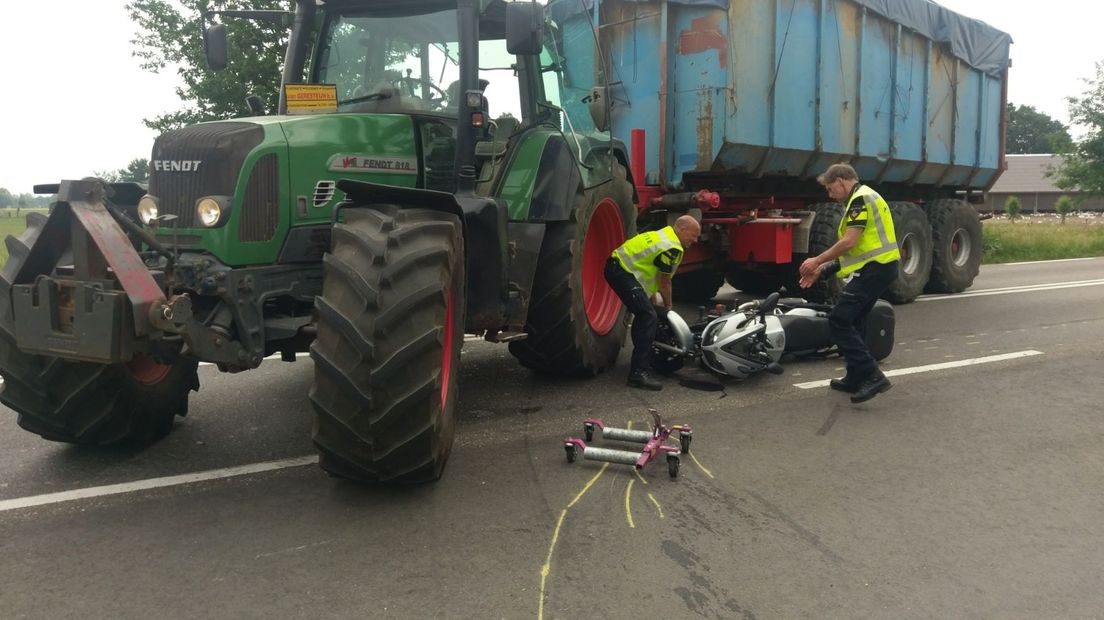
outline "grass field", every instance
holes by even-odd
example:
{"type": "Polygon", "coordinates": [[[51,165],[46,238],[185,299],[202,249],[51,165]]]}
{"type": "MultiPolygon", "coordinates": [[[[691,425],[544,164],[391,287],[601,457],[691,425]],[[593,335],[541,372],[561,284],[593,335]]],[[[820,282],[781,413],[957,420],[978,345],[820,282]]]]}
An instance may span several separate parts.
{"type": "Polygon", "coordinates": [[[32,212],[47,213],[47,209],[21,209],[17,218],[15,209],[4,209],[0,211],[0,267],[6,262],[8,257],[7,246],[2,242],[9,235],[13,235],[17,237],[24,231],[26,226],[25,217],[27,213],[32,212]]]}
{"type": "MultiPolygon", "coordinates": [[[[984,247],[983,263],[988,264],[996,263],[1104,256],[1104,215],[1075,214],[1067,217],[1066,224],[1059,224],[1059,218],[1054,215],[1042,215],[1028,216],[1013,222],[1003,218],[990,219],[983,223],[984,247]]],[[[46,212],[42,210],[23,209],[17,218],[14,209],[0,210],[0,241],[10,235],[19,236],[25,228],[25,214],[30,211],[46,212]]],[[[8,255],[6,245],[0,242],[0,266],[6,261],[8,255]]]]}
{"type": "Polygon", "coordinates": [[[1041,215],[1022,218],[1014,222],[1004,219],[993,219],[983,222],[984,250],[983,264],[1104,256],[1104,216],[1086,214],[1081,216],[1068,215],[1065,224],[1060,224],[1057,215],[1041,215]]]}

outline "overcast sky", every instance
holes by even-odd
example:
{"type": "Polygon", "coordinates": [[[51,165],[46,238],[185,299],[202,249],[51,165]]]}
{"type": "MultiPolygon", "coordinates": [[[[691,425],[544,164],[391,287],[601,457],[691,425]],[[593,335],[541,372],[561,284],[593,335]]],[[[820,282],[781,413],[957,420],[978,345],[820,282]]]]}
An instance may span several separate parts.
{"type": "MultiPolygon", "coordinates": [[[[0,88],[0,186],[17,193],[31,191],[31,186],[124,167],[131,159],[148,157],[155,135],[142,124],[142,119],[179,108],[174,75],[157,76],[141,70],[137,59],[131,56],[134,27],[124,10],[125,0],[52,0],[48,2],[15,1],[3,4],[4,27],[0,33],[0,58],[3,79],[0,88]]],[[[1085,86],[1079,79],[1094,76],[1094,61],[1104,60],[1104,4],[1098,0],[1052,0],[1044,3],[1009,0],[942,0],[942,5],[1010,33],[1013,37],[1010,100],[1018,104],[1028,104],[1064,122],[1069,122],[1064,97],[1083,93],[1085,86]]]]}

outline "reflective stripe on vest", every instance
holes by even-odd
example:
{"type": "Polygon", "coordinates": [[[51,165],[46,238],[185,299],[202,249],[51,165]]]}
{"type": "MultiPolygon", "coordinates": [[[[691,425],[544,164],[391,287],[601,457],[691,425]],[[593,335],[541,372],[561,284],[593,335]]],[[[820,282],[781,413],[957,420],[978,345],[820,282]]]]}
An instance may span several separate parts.
{"type": "Polygon", "coordinates": [[[674,268],[679,265],[683,248],[672,226],[668,226],[658,231],[649,231],[635,236],[611,253],[626,271],[633,275],[649,295],[654,295],[658,288],[658,268],[655,264],[655,258],[664,252],[674,249],[679,250],[679,256],[675,261],[674,268]]]}
{"type": "Polygon", "coordinates": [[[889,263],[900,259],[900,252],[896,240],[894,226],[888,205],[885,200],[872,189],[864,185],[860,185],[847,203],[837,234],[842,240],[847,227],[847,214],[855,200],[863,199],[868,215],[868,220],[858,244],[847,253],[839,258],[841,268],[836,276],[843,278],[872,261],[883,263],[889,263]],[[865,199],[869,196],[874,198],[872,202],[865,199]],[[869,226],[872,221],[874,226],[869,226]]]}

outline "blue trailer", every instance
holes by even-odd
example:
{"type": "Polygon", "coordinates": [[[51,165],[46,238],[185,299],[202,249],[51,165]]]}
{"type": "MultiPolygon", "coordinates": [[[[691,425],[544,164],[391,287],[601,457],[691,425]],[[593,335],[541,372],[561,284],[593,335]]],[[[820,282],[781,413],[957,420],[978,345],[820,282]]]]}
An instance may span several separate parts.
{"type": "Polygon", "coordinates": [[[549,6],[564,49],[564,106],[572,119],[588,118],[596,130],[607,129],[630,147],[631,168],[642,224],[658,224],[688,208],[703,218],[705,234],[676,279],[676,296],[701,300],[713,296],[725,277],[737,288],[758,292],[794,282],[799,260],[832,244],[841,209],[829,203],[814,177],[832,163],[848,162],[892,204],[903,254],[902,275],[888,298],[907,303],[924,291],[958,292],[970,286],[978,270],[982,248],[980,222],[971,203],[980,202],[1003,170],[1010,35],[925,0],[560,0],[549,6]]]}

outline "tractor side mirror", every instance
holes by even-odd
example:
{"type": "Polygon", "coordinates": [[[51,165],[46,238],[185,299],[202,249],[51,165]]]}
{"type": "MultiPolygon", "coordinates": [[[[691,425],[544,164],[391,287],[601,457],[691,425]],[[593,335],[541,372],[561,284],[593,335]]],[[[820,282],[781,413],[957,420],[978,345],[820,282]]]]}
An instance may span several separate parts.
{"type": "Polygon", "coordinates": [[[204,46],[207,64],[212,71],[219,71],[225,69],[228,63],[228,41],[226,27],[222,24],[213,24],[204,30],[204,46]]]}
{"type": "Polygon", "coordinates": [[[533,2],[514,2],[506,4],[506,28],[507,50],[510,54],[526,56],[539,55],[543,46],[545,17],[544,6],[533,2]]]}

